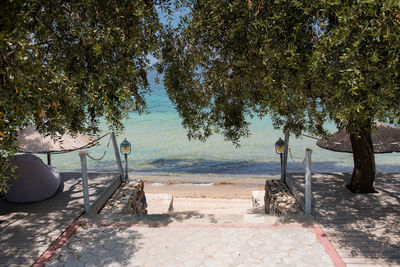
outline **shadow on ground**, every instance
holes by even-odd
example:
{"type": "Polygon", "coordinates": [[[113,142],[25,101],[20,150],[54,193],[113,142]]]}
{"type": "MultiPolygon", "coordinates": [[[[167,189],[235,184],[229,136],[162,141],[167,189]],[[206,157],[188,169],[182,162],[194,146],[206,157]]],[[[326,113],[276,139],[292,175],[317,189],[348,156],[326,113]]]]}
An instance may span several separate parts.
{"type": "Polygon", "coordinates": [[[88,222],[89,224],[102,225],[117,225],[124,226],[137,225],[156,228],[159,227],[165,227],[173,223],[185,222],[189,221],[196,222],[196,220],[201,220],[202,222],[217,223],[215,216],[211,214],[201,214],[197,212],[191,211],[186,212],[182,212],[170,214],[155,214],[143,215],[121,214],[101,214],[83,215],[82,220],[84,222],[88,222]]]}
{"type": "MultiPolygon", "coordinates": [[[[82,179],[80,173],[61,173],[61,179],[64,183],[64,187],[62,191],[57,193],[52,197],[42,201],[31,203],[13,203],[9,202],[3,198],[0,201],[0,215],[11,215],[18,212],[33,214],[39,214],[55,212],[62,212],[67,214],[76,213],[76,210],[80,210],[83,206],[82,179]]],[[[91,201],[92,203],[97,196],[108,187],[112,180],[116,178],[116,174],[112,173],[88,173],[90,202],[91,201]]],[[[0,224],[1,228],[4,224],[0,224]]]]}
{"type": "MultiPolygon", "coordinates": [[[[81,214],[83,210],[81,178],[79,173],[62,173],[61,178],[64,183],[64,187],[63,191],[46,200],[38,202],[25,204],[17,204],[8,202],[4,199],[0,199],[0,219],[2,222],[0,225],[0,266],[9,266],[13,265],[28,266],[34,263],[36,260],[81,214]]],[[[116,176],[113,174],[96,173],[98,174],[89,174],[89,182],[90,188],[89,192],[92,201],[105,189],[116,176]]]]}
{"type": "MultiPolygon", "coordinates": [[[[348,190],[345,185],[351,178],[351,174],[315,174],[313,177],[313,194],[314,200],[313,214],[316,220],[323,228],[328,237],[346,263],[365,263],[365,259],[370,263],[400,264],[400,234],[398,226],[400,221],[400,174],[378,174],[375,181],[375,189],[379,192],[372,194],[354,194],[348,190]]],[[[297,185],[304,185],[304,178],[299,175],[293,177],[297,185]]]]}
{"type": "Polygon", "coordinates": [[[135,252],[141,248],[141,243],[140,241],[143,237],[143,235],[131,227],[117,226],[107,226],[85,225],[81,225],[77,230],[51,258],[46,264],[46,266],[60,266],[60,264],[65,264],[69,266],[108,266],[117,264],[119,266],[131,266],[130,258],[134,256],[135,252]]]}

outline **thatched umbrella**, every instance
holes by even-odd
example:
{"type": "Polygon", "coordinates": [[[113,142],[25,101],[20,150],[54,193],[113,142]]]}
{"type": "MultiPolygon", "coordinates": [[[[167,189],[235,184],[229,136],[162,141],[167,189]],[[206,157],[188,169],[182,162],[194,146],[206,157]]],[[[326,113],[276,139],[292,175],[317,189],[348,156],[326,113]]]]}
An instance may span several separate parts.
{"type": "Polygon", "coordinates": [[[89,136],[85,134],[78,134],[74,136],[70,135],[67,131],[64,135],[58,134],[55,139],[50,136],[46,136],[38,131],[34,125],[32,125],[27,127],[21,131],[17,138],[20,146],[18,152],[27,153],[48,154],[48,165],[51,165],[51,153],[58,153],[74,151],[79,149],[83,149],[91,147],[95,145],[98,141],[93,137],[89,136]]]}
{"type": "MultiPolygon", "coordinates": [[[[373,145],[373,150],[375,154],[381,153],[385,153],[400,152],[400,129],[381,123],[376,123],[374,128],[372,129],[372,133],[371,137],[373,145]]],[[[338,152],[344,152],[353,153],[352,148],[350,140],[350,136],[345,130],[341,130],[331,135],[326,139],[324,139],[317,141],[317,145],[322,148],[338,152]]]]}

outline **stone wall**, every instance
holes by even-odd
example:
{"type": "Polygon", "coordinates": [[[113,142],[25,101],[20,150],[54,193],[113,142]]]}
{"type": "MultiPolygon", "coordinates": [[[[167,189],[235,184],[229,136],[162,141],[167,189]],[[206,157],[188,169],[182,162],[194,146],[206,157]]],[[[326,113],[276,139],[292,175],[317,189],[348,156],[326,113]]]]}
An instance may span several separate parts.
{"type": "Polygon", "coordinates": [[[295,198],[290,191],[286,184],[278,180],[267,180],[265,188],[265,214],[292,214],[303,213],[302,209],[295,198]]]}
{"type": "Polygon", "coordinates": [[[110,198],[104,206],[100,212],[100,214],[147,214],[147,204],[145,195],[144,190],[144,186],[143,181],[139,180],[135,180],[133,181],[129,181],[125,183],[122,183],[120,187],[116,191],[110,198]]]}

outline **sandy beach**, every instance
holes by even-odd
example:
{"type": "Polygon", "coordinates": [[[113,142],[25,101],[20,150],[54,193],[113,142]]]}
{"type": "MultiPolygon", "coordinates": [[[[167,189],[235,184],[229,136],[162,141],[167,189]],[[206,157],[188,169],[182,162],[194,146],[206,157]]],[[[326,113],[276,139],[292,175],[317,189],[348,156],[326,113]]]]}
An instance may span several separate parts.
{"type": "Polygon", "coordinates": [[[264,186],[255,184],[251,185],[235,184],[216,184],[218,185],[204,184],[195,185],[191,184],[168,184],[160,185],[162,184],[145,183],[145,187],[144,189],[146,193],[157,194],[165,193],[172,194],[174,198],[178,197],[183,198],[210,198],[233,199],[251,199],[251,191],[256,190],[263,190],[264,186]]]}
{"type": "Polygon", "coordinates": [[[247,199],[251,199],[251,190],[263,190],[266,179],[276,179],[279,177],[275,175],[240,176],[236,175],[150,175],[148,176],[137,176],[133,179],[141,179],[145,184],[144,192],[153,194],[166,193],[171,194],[175,197],[196,198],[219,198],[230,199],[234,198],[247,199]]]}

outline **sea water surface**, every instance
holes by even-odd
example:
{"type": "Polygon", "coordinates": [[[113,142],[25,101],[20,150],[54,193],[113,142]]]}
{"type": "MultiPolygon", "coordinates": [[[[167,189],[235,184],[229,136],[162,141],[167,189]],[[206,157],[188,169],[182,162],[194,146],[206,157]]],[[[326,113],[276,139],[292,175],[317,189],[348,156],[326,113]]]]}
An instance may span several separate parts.
{"type": "MultiPolygon", "coordinates": [[[[278,138],[284,136],[281,130],[275,130],[270,119],[252,119],[250,128],[251,136],[242,140],[240,148],[233,146],[231,142],[225,141],[223,137],[218,135],[213,136],[203,143],[199,141],[188,141],[187,132],[181,125],[181,119],[168,97],[162,84],[157,84],[153,81],[154,75],[150,77],[152,93],[147,98],[149,114],[139,115],[135,113],[130,114],[130,118],[124,122],[126,128],[124,133],[116,138],[119,145],[125,138],[132,143],[132,152],[128,158],[129,172],[138,175],[229,175],[252,176],[276,174],[280,174],[280,160],[279,155],[275,153],[274,145],[278,138]]],[[[312,172],[351,172],[353,164],[352,154],[334,152],[322,149],[315,145],[316,140],[304,137],[297,139],[291,136],[289,145],[293,156],[288,158],[288,172],[304,172],[304,165],[300,164],[304,158],[306,148],[312,148],[312,172]]],[[[52,164],[62,171],[80,171],[80,159],[76,151],[64,154],[57,154],[52,156],[52,164]]],[[[399,155],[398,153],[376,155],[377,172],[400,172],[399,155]]],[[[100,161],[94,161],[88,158],[88,168],[92,171],[113,171],[117,170],[114,151],[111,145],[104,159],[100,161]]],[[[89,149],[89,153],[95,157],[100,157],[103,153],[109,138],[101,140],[100,145],[89,149]]],[[[104,132],[108,131],[104,124],[104,132]]],[[[332,126],[332,132],[337,130],[332,126]]]]}

